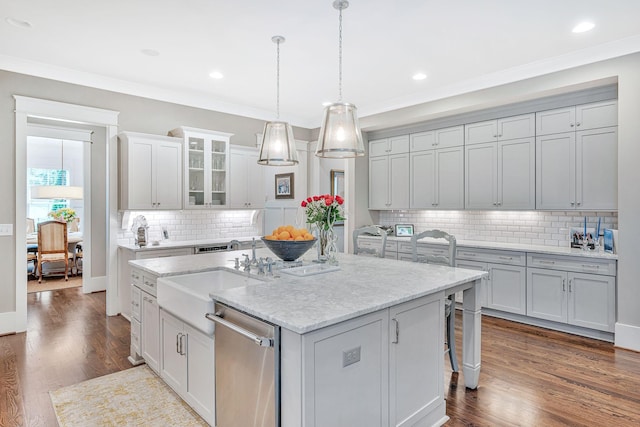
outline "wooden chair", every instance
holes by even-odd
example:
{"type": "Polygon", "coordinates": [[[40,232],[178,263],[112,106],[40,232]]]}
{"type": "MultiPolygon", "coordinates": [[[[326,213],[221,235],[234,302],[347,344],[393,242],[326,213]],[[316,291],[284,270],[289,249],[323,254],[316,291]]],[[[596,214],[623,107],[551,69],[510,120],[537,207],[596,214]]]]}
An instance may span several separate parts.
{"type": "Polygon", "coordinates": [[[73,259],[75,270],[75,274],[78,275],[82,273],[83,263],[83,242],[80,242],[75,245],[74,252],[74,261],[73,259]]]}
{"type": "Polygon", "coordinates": [[[65,278],[68,282],[69,259],[73,259],[73,253],[68,252],[67,231],[67,224],[63,222],[53,221],[47,221],[38,224],[38,257],[37,261],[39,276],[38,280],[41,284],[43,273],[42,265],[46,263],[59,262],[64,262],[65,268],[64,272],[65,278]]]}
{"type": "Polygon", "coordinates": [[[386,246],[387,232],[379,227],[375,226],[368,226],[356,229],[353,233],[353,250],[355,255],[364,254],[376,256],[381,258],[385,258],[385,250],[386,246]],[[361,235],[369,235],[380,236],[380,246],[376,247],[363,247],[359,245],[358,238],[361,235]]]}
{"type": "Polygon", "coordinates": [[[26,218],[26,232],[27,234],[34,233],[35,231],[35,220],[32,218],[26,218]]]}
{"type": "MultiPolygon", "coordinates": [[[[413,262],[424,262],[450,266],[455,268],[456,262],[456,240],[454,236],[440,230],[428,230],[412,236],[411,240],[412,254],[413,262]],[[447,241],[448,251],[444,254],[418,254],[417,242],[424,238],[430,238],[447,241]]],[[[455,295],[449,295],[445,302],[446,338],[446,342],[447,348],[444,352],[449,354],[451,366],[453,372],[458,372],[458,366],[455,345],[455,311],[454,307],[455,301],[455,295]]]]}

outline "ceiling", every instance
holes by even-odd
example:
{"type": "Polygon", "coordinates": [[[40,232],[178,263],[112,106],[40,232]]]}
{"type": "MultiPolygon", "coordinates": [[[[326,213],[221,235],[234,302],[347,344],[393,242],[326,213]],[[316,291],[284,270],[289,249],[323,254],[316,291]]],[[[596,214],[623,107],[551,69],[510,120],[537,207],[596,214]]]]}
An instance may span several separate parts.
{"type": "MultiPolygon", "coordinates": [[[[281,118],[297,126],[316,129],[320,124],[324,102],[338,100],[338,11],[332,7],[332,0],[134,0],[91,1],[81,0],[0,0],[0,69],[12,71],[171,102],[267,120],[276,118],[276,47],[270,37],[280,34],[287,39],[281,46],[280,100],[281,118]],[[222,80],[208,77],[213,70],[224,74],[222,80]],[[144,49],[155,51],[157,57],[143,53],[144,49]]],[[[343,15],[343,100],[357,105],[362,117],[635,52],[640,50],[640,0],[548,0],[526,1],[502,0],[408,0],[402,1],[352,0],[343,15]],[[586,19],[596,24],[591,32],[572,34],[572,27],[586,19]],[[428,78],[416,82],[411,77],[420,71],[428,78]]]]}

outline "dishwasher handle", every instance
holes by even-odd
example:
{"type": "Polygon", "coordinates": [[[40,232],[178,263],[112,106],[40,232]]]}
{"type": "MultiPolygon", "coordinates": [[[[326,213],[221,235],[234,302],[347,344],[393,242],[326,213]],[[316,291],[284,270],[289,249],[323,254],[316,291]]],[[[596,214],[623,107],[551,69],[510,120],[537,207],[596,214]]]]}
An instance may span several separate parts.
{"type": "Polygon", "coordinates": [[[226,320],[221,316],[222,312],[219,311],[215,313],[209,313],[205,314],[206,318],[216,323],[223,325],[247,338],[251,340],[256,344],[262,347],[274,347],[274,339],[266,337],[261,337],[233,323],[226,320]]]}

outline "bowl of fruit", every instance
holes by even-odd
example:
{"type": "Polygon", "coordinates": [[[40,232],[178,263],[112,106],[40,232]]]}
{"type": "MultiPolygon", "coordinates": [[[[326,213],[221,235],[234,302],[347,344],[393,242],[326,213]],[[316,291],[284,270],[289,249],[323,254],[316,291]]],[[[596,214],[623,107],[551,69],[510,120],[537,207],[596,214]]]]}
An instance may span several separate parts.
{"type": "Polygon", "coordinates": [[[269,235],[261,237],[265,244],[275,255],[284,261],[295,261],[307,252],[314,244],[316,240],[305,228],[298,229],[290,225],[285,226],[281,226],[276,229],[269,235]]]}

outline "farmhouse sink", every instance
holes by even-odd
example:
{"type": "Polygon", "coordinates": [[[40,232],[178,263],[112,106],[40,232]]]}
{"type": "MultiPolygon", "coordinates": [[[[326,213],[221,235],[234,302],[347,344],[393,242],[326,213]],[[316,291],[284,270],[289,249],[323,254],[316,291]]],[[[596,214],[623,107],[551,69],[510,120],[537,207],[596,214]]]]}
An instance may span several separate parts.
{"type": "Polygon", "coordinates": [[[210,292],[263,283],[263,282],[244,273],[220,269],[203,272],[176,276],[162,277],[157,280],[157,300],[160,307],[200,330],[210,335],[214,332],[214,323],[205,318],[205,314],[213,311],[215,302],[209,297],[210,292]]]}

